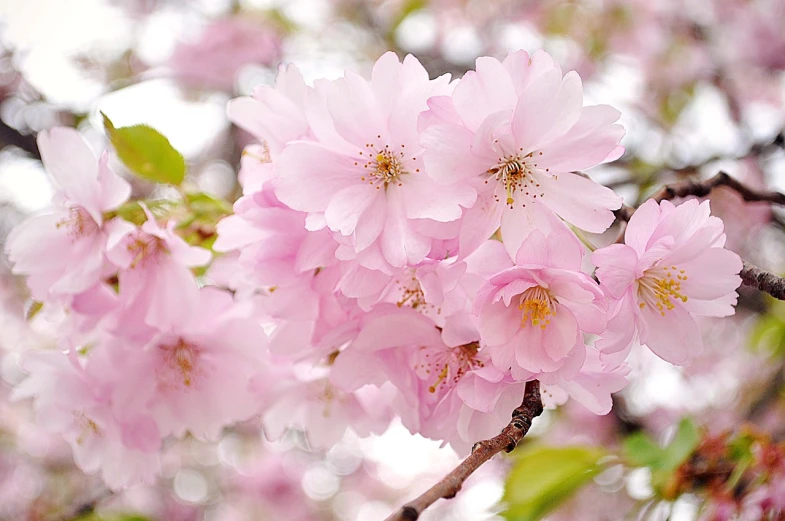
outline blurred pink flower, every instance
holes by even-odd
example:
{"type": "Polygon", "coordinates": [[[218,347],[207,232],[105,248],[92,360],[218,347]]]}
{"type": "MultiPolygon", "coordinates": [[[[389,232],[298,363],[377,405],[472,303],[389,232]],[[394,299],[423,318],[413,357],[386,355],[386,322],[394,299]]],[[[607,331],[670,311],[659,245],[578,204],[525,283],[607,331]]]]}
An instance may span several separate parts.
{"type": "Polygon", "coordinates": [[[14,264],[13,273],[27,275],[27,281],[34,298],[42,301],[51,296],[73,295],[86,290],[100,280],[105,264],[105,250],[110,235],[124,229],[123,222],[116,218],[104,223],[104,213],[115,209],[125,202],[130,194],[130,185],[109,169],[107,152],[98,160],[77,131],[69,128],[56,127],[38,134],[38,143],[46,170],[52,175],[55,187],[54,209],[48,213],[32,216],[13,230],[7,238],[6,251],[10,261],[14,264]]]}
{"type": "Polygon", "coordinates": [[[180,43],[169,60],[169,64],[178,80],[185,84],[199,88],[211,88],[229,91],[233,90],[236,74],[244,65],[253,64],[270,66],[279,60],[281,51],[281,41],[279,35],[268,25],[254,21],[244,17],[237,16],[219,20],[206,27],[196,43],[180,43]]]}
{"type": "Polygon", "coordinates": [[[31,375],[14,389],[13,399],[33,398],[37,422],[51,432],[61,434],[71,445],[76,463],[86,474],[100,471],[106,485],[113,489],[119,489],[131,484],[141,482],[153,483],[159,467],[160,434],[155,424],[149,416],[138,415],[121,422],[112,414],[112,395],[117,368],[102,367],[110,371],[88,372],[81,366],[74,353],[67,355],[60,352],[31,352],[24,361],[25,368],[31,375]]]}

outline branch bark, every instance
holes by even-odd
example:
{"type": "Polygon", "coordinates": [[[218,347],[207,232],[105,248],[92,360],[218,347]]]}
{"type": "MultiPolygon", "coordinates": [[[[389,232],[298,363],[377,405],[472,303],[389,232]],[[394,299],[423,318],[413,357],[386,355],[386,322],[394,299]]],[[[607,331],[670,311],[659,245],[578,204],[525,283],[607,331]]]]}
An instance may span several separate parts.
{"type": "Polygon", "coordinates": [[[483,464],[501,451],[511,452],[526,435],[530,428],[533,420],[543,412],[539,381],[535,380],[527,383],[522,404],[513,411],[510,423],[502,430],[500,434],[488,440],[477,442],[472,449],[472,453],[451,472],[440,481],[420,496],[406,504],[387,518],[386,521],[416,521],[424,510],[441,498],[451,499],[459,492],[466,479],[483,464]]]}
{"type": "Polygon", "coordinates": [[[785,300],[785,278],[783,278],[761,269],[743,260],[743,267],[740,274],[743,285],[756,288],[766,293],[779,300],[785,300]]]}
{"type": "Polygon", "coordinates": [[[779,205],[785,205],[785,194],[774,191],[759,191],[750,188],[730,176],[725,172],[721,171],[713,177],[702,182],[690,181],[685,181],[665,186],[651,198],[659,201],[690,196],[703,197],[708,196],[713,189],[722,186],[727,187],[737,192],[746,202],[767,202],[779,205]]]}

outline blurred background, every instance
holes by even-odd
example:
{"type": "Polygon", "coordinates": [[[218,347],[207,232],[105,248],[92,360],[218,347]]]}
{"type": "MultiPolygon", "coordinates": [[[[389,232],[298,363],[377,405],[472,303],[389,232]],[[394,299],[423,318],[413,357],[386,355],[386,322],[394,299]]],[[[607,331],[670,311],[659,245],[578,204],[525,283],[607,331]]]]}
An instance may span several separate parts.
{"type": "MultiPolygon", "coordinates": [[[[502,57],[509,51],[547,49],[566,70],[577,69],[584,81],[587,104],[608,103],[622,110],[627,152],[619,161],[591,172],[594,178],[618,191],[629,205],[636,205],[664,183],[704,178],[723,170],[751,186],[785,190],[784,126],[785,122],[785,0],[541,0],[0,0],[0,247],[9,230],[28,214],[48,207],[52,191],[36,147],[36,132],[59,124],[78,128],[97,150],[107,146],[99,112],[107,113],[117,127],[146,122],[164,134],[188,160],[189,181],[199,190],[233,201],[239,193],[235,175],[241,153],[252,138],[230,124],[224,113],[227,100],[273,82],[279,63],[296,63],[307,80],[338,77],[346,67],[367,73],[374,60],[386,50],[415,54],[434,77],[447,72],[458,78],[482,55],[502,57]]],[[[671,519],[756,519],[749,497],[764,489],[773,502],[774,464],[763,469],[761,451],[774,451],[785,436],[785,306],[743,289],[735,318],[702,322],[707,350],[690,369],[675,368],[643,350],[634,357],[630,386],[616,397],[613,413],[599,418],[571,403],[537,421],[531,436],[550,447],[576,444],[602,450],[601,463],[574,486],[541,493],[545,508],[526,518],[512,515],[514,479],[533,468],[532,450],[485,465],[456,499],[434,507],[421,519],[442,520],[536,519],[567,520],[671,519]],[[655,464],[623,455],[631,443],[676,443],[686,436],[695,438],[665,476],[655,464]],[[707,456],[714,445],[724,446],[750,439],[742,456],[726,451],[707,456]],[[714,480],[698,478],[697,464],[707,461],[714,480]]],[[[58,317],[43,312],[28,321],[24,314],[30,303],[22,280],[11,276],[7,260],[0,254],[0,520],[225,521],[383,520],[399,503],[423,491],[459,461],[455,454],[394,424],[385,435],[362,440],[350,437],[326,453],[311,451],[301,433],[293,432],[278,444],[265,441],[256,421],[235,427],[215,445],[187,439],[167,447],[164,476],[156,485],[112,495],[94,478],[83,475],[74,465],[68,445],[36,428],[27,403],[9,403],[10,389],[24,377],[18,358],[27,349],[54,348],[58,317]]],[[[785,271],[785,216],[763,204],[745,204],[737,194],[722,188],[711,194],[713,212],[725,220],[729,246],[749,261],[776,273],[785,271]]],[[[151,184],[134,181],[135,197],[166,196],[151,184]]]]}

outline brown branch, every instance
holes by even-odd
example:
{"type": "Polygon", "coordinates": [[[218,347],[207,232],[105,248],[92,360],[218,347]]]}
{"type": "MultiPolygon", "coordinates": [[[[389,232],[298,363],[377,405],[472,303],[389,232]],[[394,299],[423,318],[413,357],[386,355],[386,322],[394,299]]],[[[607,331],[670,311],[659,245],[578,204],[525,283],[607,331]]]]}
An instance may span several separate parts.
{"type": "Polygon", "coordinates": [[[722,186],[729,188],[737,192],[746,202],[767,202],[780,205],[785,205],[785,194],[774,191],[758,191],[750,188],[723,172],[720,172],[713,177],[702,182],[690,181],[685,181],[665,186],[651,198],[659,201],[690,196],[703,197],[708,196],[713,189],[722,186]]]}
{"type": "Polygon", "coordinates": [[[742,270],[740,274],[744,285],[756,288],[766,293],[779,300],[785,300],[785,278],[780,277],[769,272],[763,270],[745,261],[744,260],[742,270]]]}
{"type": "Polygon", "coordinates": [[[527,383],[522,404],[513,411],[510,423],[502,430],[500,434],[491,439],[478,442],[472,447],[472,453],[444,478],[420,496],[405,505],[388,517],[386,521],[416,521],[424,510],[441,498],[451,499],[459,492],[466,479],[483,464],[501,451],[511,452],[526,435],[530,429],[533,419],[541,414],[543,410],[539,381],[535,380],[527,383]]]}

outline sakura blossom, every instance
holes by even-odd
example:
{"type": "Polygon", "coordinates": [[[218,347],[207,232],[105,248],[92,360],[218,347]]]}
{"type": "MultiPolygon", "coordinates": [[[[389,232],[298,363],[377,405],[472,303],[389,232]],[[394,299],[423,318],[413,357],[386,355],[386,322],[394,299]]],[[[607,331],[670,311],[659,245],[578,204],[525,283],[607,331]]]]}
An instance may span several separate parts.
{"type": "Polygon", "coordinates": [[[57,127],[38,135],[38,142],[45,167],[55,182],[54,208],[48,212],[30,217],[9,235],[5,247],[8,257],[14,265],[14,272],[27,276],[30,289],[34,297],[40,300],[77,294],[88,289],[100,280],[106,260],[105,255],[109,238],[124,230],[123,220],[105,218],[106,214],[122,205],[130,196],[130,185],[111,170],[108,163],[109,155],[103,154],[98,160],[79,133],[72,129],[57,127]],[[52,247],[62,251],[62,255],[51,255],[52,247]]]}
{"type": "Polygon", "coordinates": [[[732,315],[738,297],[736,291],[741,282],[739,274],[743,264],[737,254],[724,248],[725,240],[722,221],[710,215],[709,201],[689,200],[676,207],[667,200],[659,204],[650,199],[631,218],[625,233],[625,243],[613,245],[594,251],[592,261],[597,267],[597,276],[612,302],[608,328],[598,343],[599,349],[607,354],[621,353],[628,349],[636,336],[657,355],[674,364],[684,364],[702,352],[703,344],[695,316],[723,317],[732,315]]]}
{"type": "Polygon", "coordinates": [[[429,100],[429,111],[421,115],[423,157],[428,173],[435,182],[444,186],[467,186],[476,194],[476,203],[464,214],[460,235],[461,249],[471,251],[478,242],[487,239],[501,226],[502,238],[510,254],[514,255],[527,235],[538,227],[547,213],[554,212],[568,222],[586,231],[602,232],[614,221],[612,210],[619,208],[621,201],[613,192],[576,172],[619,158],[624,150],[619,144],[625,130],[616,123],[621,113],[609,106],[583,106],[583,91],[580,78],[574,71],[565,74],[547,53],[538,52],[530,56],[522,50],[508,55],[503,61],[488,57],[478,58],[475,71],[466,73],[451,96],[437,96],[429,100]]]}
{"type": "MultiPolygon", "coordinates": [[[[785,325],[783,269],[777,176],[783,141],[781,110],[770,110],[781,79],[776,20],[762,16],[779,1],[714,0],[700,15],[670,2],[541,2],[522,11],[512,2],[336,2],[251,7],[246,2],[206,3],[181,27],[168,24],[184,6],[172,5],[132,33],[144,52],[112,55],[105,92],[69,117],[56,91],[35,93],[40,77],[8,79],[17,62],[34,69],[40,54],[25,49],[18,30],[6,38],[19,48],[0,59],[0,101],[15,88],[14,103],[57,107],[55,116],[3,104],[0,137],[27,152],[0,152],[0,190],[16,184],[8,163],[27,164],[28,184],[50,183],[54,197],[26,206],[0,192],[1,240],[6,232],[0,275],[0,498],[19,496],[12,509],[0,501],[0,518],[77,519],[87,510],[102,518],[250,520],[265,517],[321,521],[377,519],[400,503],[388,520],[423,518],[600,518],[596,504],[611,505],[614,516],[647,519],[696,505],[693,518],[774,518],[781,513],[785,463],[780,403],[785,325]],[[717,58],[720,24],[752,45],[717,58]],[[430,504],[480,482],[491,473],[482,493],[430,504]],[[170,58],[153,48],[166,38],[175,49],[170,58]],[[135,91],[144,82],[142,104],[121,101],[135,91]],[[483,511],[461,509],[487,496],[483,511]],[[14,458],[6,458],[5,439],[16,443],[14,458]],[[153,100],[156,89],[168,92],[172,100],[153,100]],[[81,488],[99,493],[81,500],[81,488]]],[[[67,59],[77,66],[106,58],[79,53],[67,59]]]]}
{"type": "Polygon", "coordinates": [[[581,247],[573,235],[558,229],[546,237],[541,231],[532,232],[521,246],[515,258],[515,265],[491,277],[479,291],[474,302],[474,311],[480,318],[481,342],[488,347],[495,367],[503,371],[510,371],[515,380],[524,381],[537,378],[547,384],[574,377],[583,365],[586,355],[583,333],[602,333],[606,328],[605,307],[602,292],[590,277],[580,271],[582,254],[581,247]]]}
{"type": "Polygon", "coordinates": [[[357,254],[360,264],[372,269],[389,270],[420,262],[430,253],[434,240],[429,222],[446,223],[459,219],[463,208],[475,202],[471,189],[461,186],[439,187],[426,175],[417,128],[417,117],[426,109],[429,96],[450,92],[449,78],[445,76],[432,80],[416,58],[408,55],[401,63],[393,53],[387,53],[376,62],[370,82],[349,70],[343,78],[323,86],[324,97],[306,110],[317,139],[296,141],[285,147],[277,161],[276,195],[285,204],[319,219],[337,235],[343,247],[357,254]]]}

